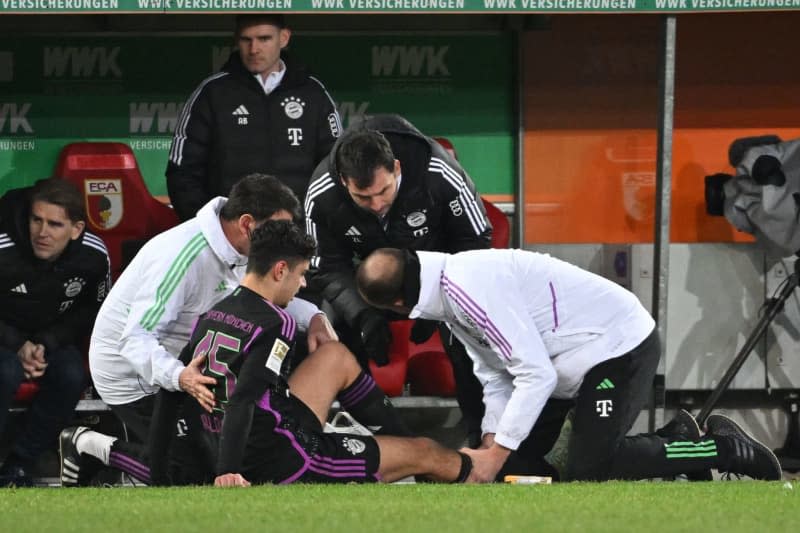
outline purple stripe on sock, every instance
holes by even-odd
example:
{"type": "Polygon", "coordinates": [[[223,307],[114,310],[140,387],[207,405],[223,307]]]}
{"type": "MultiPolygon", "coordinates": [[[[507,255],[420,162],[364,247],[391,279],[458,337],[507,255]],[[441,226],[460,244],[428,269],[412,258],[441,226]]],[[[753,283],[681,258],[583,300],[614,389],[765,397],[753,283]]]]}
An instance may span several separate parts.
{"type": "Polygon", "coordinates": [[[445,277],[442,278],[444,289],[455,301],[462,308],[464,312],[474,320],[478,326],[482,327],[487,337],[493,341],[498,347],[502,355],[509,360],[511,359],[511,345],[494,324],[488,317],[485,311],[472,300],[462,289],[445,277]]]}
{"type": "Polygon", "coordinates": [[[339,399],[343,406],[348,407],[352,406],[358,403],[372,391],[376,386],[374,381],[368,374],[362,374],[362,376],[357,384],[353,387],[344,395],[340,395],[339,399]]]}
{"type": "Polygon", "coordinates": [[[262,397],[257,404],[261,409],[270,413],[276,418],[276,427],[272,430],[276,433],[281,434],[287,437],[293,447],[303,459],[304,465],[296,473],[278,483],[282,484],[289,484],[295,481],[305,473],[309,468],[310,458],[299,444],[294,436],[290,431],[280,428],[279,425],[282,418],[279,412],[272,408],[270,402],[270,396],[271,392],[267,391],[262,397]]]}
{"type": "Polygon", "coordinates": [[[118,452],[114,452],[112,451],[109,456],[109,465],[122,471],[132,475],[144,482],[150,482],[150,474],[149,467],[139,462],[132,458],[118,452]]]}
{"type": "Polygon", "coordinates": [[[554,321],[554,325],[552,329],[553,333],[558,327],[559,323],[558,323],[557,300],[555,290],[552,282],[549,282],[550,289],[552,298],[552,306],[554,321]]]}
{"type": "Polygon", "coordinates": [[[250,347],[255,339],[263,332],[263,328],[259,326],[255,331],[251,338],[245,346],[243,350],[243,353],[248,353],[250,347]]]}

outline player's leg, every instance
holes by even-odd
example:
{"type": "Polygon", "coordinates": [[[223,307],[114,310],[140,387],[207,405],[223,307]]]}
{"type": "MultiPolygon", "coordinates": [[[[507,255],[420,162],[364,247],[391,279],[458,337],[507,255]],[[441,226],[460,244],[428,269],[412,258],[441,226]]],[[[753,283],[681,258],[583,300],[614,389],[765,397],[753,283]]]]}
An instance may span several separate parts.
{"type": "Polygon", "coordinates": [[[440,482],[466,482],[471,471],[472,463],[468,456],[456,451],[444,447],[429,438],[419,437],[415,438],[384,436],[375,436],[380,450],[380,460],[379,473],[382,480],[388,482],[396,481],[414,475],[424,476],[431,481],[440,482]]]}
{"type": "Polygon", "coordinates": [[[705,437],[699,440],[689,440],[674,436],[664,437],[654,434],[625,436],[646,404],[660,353],[658,340],[654,333],[638,347],[624,356],[604,362],[587,373],[579,393],[569,450],[567,477],[574,480],[639,479],[668,477],[715,468],[760,479],[779,479],[781,474],[778,462],[770,450],[728,419],[716,416],[705,437]]]}
{"type": "Polygon", "coordinates": [[[289,387],[293,394],[312,410],[323,425],[327,419],[331,404],[338,398],[342,408],[348,411],[362,424],[366,425],[377,434],[406,435],[410,433],[383,392],[369,375],[363,371],[353,355],[343,344],[336,342],[327,342],[311,354],[294,370],[289,379],[289,387]]]}
{"type": "MultiPolygon", "coordinates": [[[[624,473],[612,467],[616,465],[624,468],[623,462],[634,462],[634,458],[629,455],[623,459],[622,455],[626,436],[640,412],[646,406],[660,355],[660,343],[656,330],[637,347],[623,356],[608,360],[592,368],[585,376],[577,397],[571,435],[569,443],[565,480],[601,480],[618,477],[624,473]]],[[[650,475],[648,469],[637,466],[643,475],[636,475],[637,479],[660,476],[650,475]]],[[[630,472],[623,476],[628,479],[630,472]]]]}

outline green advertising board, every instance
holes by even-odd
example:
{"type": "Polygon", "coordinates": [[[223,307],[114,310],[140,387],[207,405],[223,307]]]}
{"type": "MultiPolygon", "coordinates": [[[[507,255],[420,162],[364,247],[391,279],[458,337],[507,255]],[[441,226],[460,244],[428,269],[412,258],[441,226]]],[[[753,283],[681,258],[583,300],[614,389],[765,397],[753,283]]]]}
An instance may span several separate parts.
{"type": "MultiPolygon", "coordinates": [[[[59,152],[64,145],[76,141],[120,141],[131,145],[150,191],[156,195],[166,194],[164,175],[171,136],[184,101],[203,78],[219,69],[231,53],[232,38],[227,36],[40,36],[0,38],[0,192],[51,175],[59,152]]],[[[307,63],[326,85],[336,102],[345,126],[370,114],[392,112],[404,115],[428,135],[449,137],[482,194],[512,194],[514,181],[514,134],[512,80],[512,38],[506,34],[450,35],[331,35],[294,36],[290,51],[307,63]]]]}
{"type": "Polygon", "coordinates": [[[760,11],[800,9],[800,0],[0,0],[0,13],[203,13],[269,10],[273,11],[297,13],[541,13],[681,13],[727,11],[760,11]]]}

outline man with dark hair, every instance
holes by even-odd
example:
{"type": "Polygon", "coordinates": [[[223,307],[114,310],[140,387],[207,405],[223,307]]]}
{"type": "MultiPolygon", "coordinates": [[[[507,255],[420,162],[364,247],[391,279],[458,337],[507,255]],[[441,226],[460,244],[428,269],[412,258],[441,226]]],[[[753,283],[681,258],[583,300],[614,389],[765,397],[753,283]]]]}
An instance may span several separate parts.
{"type": "Polygon", "coordinates": [[[96,313],[110,286],[109,261],[107,250],[101,239],[85,230],[85,214],[82,194],[66,180],[50,179],[37,182],[33,187],[8,191],[0,200],[0,344],[0,432],[4,426],[10,404],[23,379],[36,380],[41,387],[29,410],[27,425],[0,469],[0,485],[30,485],[31,481],[27,473],[41,453],[48,448],[69,420],[87,382],[82,353],[77,346],[90,329],[96,313]]]}
{"type": "Polygon", "coordinates": [[[291,188],[302,202],[313,169],[330,150],[341,129],[340,120],[333,101],[321,82],[284,52],[292,35],[281,14],[265,14],[238,15],[235,35],[237,47],[221,71],[204,80],[186,101],[175,130],[166,173],[169,196],[181,221],[192,218],[200,207],[214,196],[227,196],[234,182],[247,173],[263,172],[275,175],[291,188]]]}
{"type": "MultiPolygon", "coordinates": [[[[337,142],[329,156],[315,170],[305,200],[307,232],[317,239],[319,255],[311,262],[318,270],[310,281],[312,288],[320,293],[335,311],[334,323],[345,341],[366,368],[367,358],[373,358],[378,365],[387,364],[391,335],[388,324],[390,316],[369,306],[358,294],[354,280],[354,264],[379,247],[390,246],[409,249],[453,252],[490,247],[492,228],[471,179],[458,163],[439,143],[424,135],[405,119],[395,115],[377,115],[350,128],[337,142]]],[[[471,371],[471,364],[460,343],[452,341],[452,336],[442,327],[441,336],[454,370],[459,404],[464,415],[471,441],[475,442],[483,412],[480,386],[471,371]]],[[[412,330],[412,341],[422,343],[434,333],[437,324],[427,321],[417,321],[412,330]]]]}
{"type": "MultiPolygon", "coordinates": [[[[213,484],[220,486],[247,486],[253,483],[327,482],[334,483],[392,481],[417,473],[438,481],[466,481],[472,468],[468,456],[443,448],[429,439],[399,437],[408,433],[386,397],[340,342],[326,342],[294,368],[296,322],[284,309],[305,282],[304,277],[314,250],[314,241],[288,220],[270,220],[253,230],[247,272],[239,287],[201,316],[180,358],[186,366],[200,360],[204,375],[213,380],[214,402],[203,407],[182,392],[159,391],[146,455],[138,448],[118,439],[111,442],[111,454],[116,458],[115,465],[145,482],[158,485],[213,484]],[[356,418],[374,429],[379,435],[323,433],[323,426],[334,398],[356,418]]],[[[78,434],[76,448],[89,455],[96,455],[96,432],[78,434]]]]}
{"type": "Polygon", "coordinates": [[[557,438],[568,409],[575,407],[564,478],[568,480],[644,479],[705,471],[714,468],[759,479],[780,480],[781,468],[773,453],[725,416],[713,415],[707,419],[708,434],[701,438],[695,424],[696,438],[650,434],[626,436],[648,399],[660,355],[660,343],[653,319],[633,294],[613,282],[545,254],[518,250],[481,250],[450,255],[432,252],[412,252],[389,248],[377,250],[360,265],[357,275],[358,288],[365,299],[374,305],[418,317],[445,321],[465,345],[484,390],[485,411],[481,449],[464,451],[473,459],[475,479],[486,483],[505,473],[536,468],[557,438]]]}
{"type": "MultiPolygon", "coordinates": [[[[100,310],[92,333],[89,358],[91,373],[98,393],[124,423],[135,439],[141,442],[146,441],[155,392],[161,388],[171,391],[182,390],[192,395],[203,405],[209,407],[213,404],[213,393],[206,387],[215,381],[201,374],[199,360],[186,367],[176,358],[188,340],[197,317],[234,290],[246,269],[252,231],[268,219],[293,220],[298,210],[298,201],[290,189],[274,177],[253,173],[234,185],[229,198],[216,198],[201,209],[196,217],[151,239],[139,252],[120,277],[100,310]]],[[[336,337],[325,316],[314,304],[293,298],[287,309],[302,330],[308,330],[308,345],[310,350],[336,337]]],[[[74,428],[62,434],[62,483],[77,484],[80,467],[66,460],[63,453],[86,428],[74,428]]],[[[109,458],[107,452],[102,461],[108,465],[109,458]]]]}

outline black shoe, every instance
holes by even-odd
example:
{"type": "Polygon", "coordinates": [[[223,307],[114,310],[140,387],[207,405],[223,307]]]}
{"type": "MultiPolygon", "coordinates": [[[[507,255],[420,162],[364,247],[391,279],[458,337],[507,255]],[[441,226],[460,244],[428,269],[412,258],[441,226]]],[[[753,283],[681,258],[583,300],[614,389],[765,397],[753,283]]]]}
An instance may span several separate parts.
{"type": "MultiPolygon", "coordinates": [[[[702,439],[701,430],[694,416],[684,409],[679,409],[675,416],[667,425],[656,431],[656,434],[663,438],[674,440],[683,440],[696,442],[702,439]]],[[[712,481],[713,477],[710,469],[705,469],[692,472],[686,474],[688,481],[712,481]]]]}
{"type": "Polygon", "coordinates": [[[727,463],[719,468],[720,471],[747,476],[754,479],[771,480],[780,480],[782,476],[782,470],[778,460],[772,451],[763,444],[747,433],[737,424],[728,417],[716,414],[709,416],[706,422],[708,431],[706,436],[710,436],[726,440],[729,446],[727,463]]]}
{"type": "Polygon", "coordinates": [[[687,411],[683,409],[679,409],[673,419],[663,427],[657,430],[656,434],[662,437],[677,440],[686,440],[695,442],[701,439],[701,431],[694,417],[687,411]]]}
{"type": "Polygon", "coordinates": [[[28,476],[25,470],[22,466],[15,464],[4,464],[0,469],[0,488],[17,487],[30,487],[34,486],[32,478],[28,476]]]}
{"type": "Polygon", "coordinates": [[[61,483],[63,487],[73,487],[84,485],[81,481],[82,474],[81,470],[83,458],[76,448],[76,442],[78,437],[91,428],[80,426],[66,428],[61,431],[59,438],[60,472],[61,483]]]}

